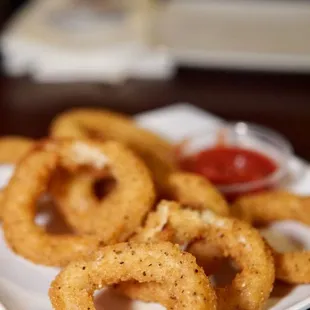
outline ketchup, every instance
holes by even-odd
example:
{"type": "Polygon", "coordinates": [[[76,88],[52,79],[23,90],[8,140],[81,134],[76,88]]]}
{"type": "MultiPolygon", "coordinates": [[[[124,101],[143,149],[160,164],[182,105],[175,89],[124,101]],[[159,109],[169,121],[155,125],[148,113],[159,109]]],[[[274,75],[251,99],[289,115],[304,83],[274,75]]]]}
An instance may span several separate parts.
{"type": "Polygon", "coordinates": [[[187,157],[181,159],[180,164],[182,169],[199,174],[204,176],[214,184],[219,186],[230,185],[238,183],[246,183],[262,179],[276,171],[277,167],[276,163],[272,160],[264,155],[255,151],[242,148],[218,145],[212,148],[206,149],[194,155],[187,157]]]}

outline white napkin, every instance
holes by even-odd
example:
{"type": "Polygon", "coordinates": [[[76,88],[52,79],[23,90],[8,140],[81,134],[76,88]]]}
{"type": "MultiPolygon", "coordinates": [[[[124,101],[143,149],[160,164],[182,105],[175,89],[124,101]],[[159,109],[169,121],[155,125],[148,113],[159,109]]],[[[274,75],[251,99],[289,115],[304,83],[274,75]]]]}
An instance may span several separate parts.
{"type": "Polygon", "coordinates": [[[58,17],[61,12],[70,12],[70,0],[58,0],[52,1],[42,0],[31,2],[19,11],[4,31],[1,37],[1,46],[4,58],[4,68],[7,74],[16,76],[30,74],[35,80],[43,82],[68,82],[95,81],[113,83],[119,83],[131,77],[138,78],[166,79],[171,77],[175,71],[174,61],[165,49],[147,47],[144,43],[139,40],[129,22],[129,18],[115,17],[100,20],[90,26],[86,23],[91,23],[91,18],[83,19],[82,15],[75,15],[81,22],[64,25],[58,17]],[[70,27],[75,28],[70,31],[70,27]]]}
{"type": "Polygon", "coordinates": [[[59,81],[57,82],[97,81],[113,83],[117,83],[122,82],[129,78],[162,79],[172,78],[174,71],[174,66],[173,62],[169,56],[165,51],[153,51],[136,45],[131,47],[124,47],[123,50],[116,47],[114,53],[108,53],[105,51],[96,51],[80,54],[56,51],[47,55],[41,55],[35,66],[35,70],[33,73],[33,78],[38,81],[48,82],[59,81]]]}

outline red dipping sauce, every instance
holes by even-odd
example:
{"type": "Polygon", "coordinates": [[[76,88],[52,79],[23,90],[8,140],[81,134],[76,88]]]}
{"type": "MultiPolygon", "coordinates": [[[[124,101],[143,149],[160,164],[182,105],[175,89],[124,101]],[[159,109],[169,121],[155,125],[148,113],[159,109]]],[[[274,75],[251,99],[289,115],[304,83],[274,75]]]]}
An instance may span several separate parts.
{"type": "Polygon", "coordinates": [[[214,184],[218,186],[223,186],[257,181],[265,178],[275,172],[279,166],[271,159],[260,153],[248,149],[231,146],[224,146],[220,145],[215,147],[206,149],[198,153],[188,157],[182,158],[180,162],[181,168],[187,171],[193,172],[204,176],[214,184]]]}

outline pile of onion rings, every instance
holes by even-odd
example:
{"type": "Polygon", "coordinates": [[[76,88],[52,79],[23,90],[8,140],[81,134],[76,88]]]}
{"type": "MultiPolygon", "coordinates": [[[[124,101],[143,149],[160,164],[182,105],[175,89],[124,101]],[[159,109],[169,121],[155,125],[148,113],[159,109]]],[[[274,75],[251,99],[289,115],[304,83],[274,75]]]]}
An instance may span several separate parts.
{"type": "MultiPolygon", "coordinates": [[[[275,221],[294,220],[304,224],[310,225],[310,206],[308,197],[302,197],[286,192],[282,192],[269,192],[253,195],[243,197],[236,201],[232,208],[232,213],[234,216],[246,221],[253,225],[263,225],[271,223],[275,221]]],[[[310,283],[310,251],[299,251],[280,253],[274,250],[276,273],[276,278],[289,283],[295,284],[310,283]]]]}
{"type": "Polygon", "coordinates": [[[308,251],[280,253],[270,248],[255,226],[281,220],[294,220],[310,225],[308,197],[303,198],[286,192],[274,192],[241,198],[231,208],[218,190],[204,177],[178,170],[175,163],[175,147],[160,137],[140,127],[130,118],[110,111],[90,109],[75,109],[60,115],[51,123],[49,139],[37,142],[17,137],[0,138],[0,162],[16,165],[15,172],[4,193],[0,193],[0,218],[3,211],[3,228],[6,242],[15,253],[37,264],[65,267],[51,285],[49,295],[55,310],[95,309],[92,296],[95,290],[111,285],[117,284],[118,291],[134,299],[159,303],[170,309],[184,309],[255,310],[263,308],[272,290],[275,278],[291,283],[310,283],[310,255],[308,251]],[[49,207],[59,210],[62,220],[74,231],[69,234],[54,234],[34,224],[38,208],[37,201],[45,194],[49,195],[56,204],[49,207]],[[223,267],[223,261],[229,257],[238,266],[238,271],[232,282],[220,288],[212,284],[208,278],[223,267]],[[97,195],[94,190],[96,184],[102,182],[103,194],[97,195]],[[203,263],[204,270],[198,267],[195,256],[203,263]]]}

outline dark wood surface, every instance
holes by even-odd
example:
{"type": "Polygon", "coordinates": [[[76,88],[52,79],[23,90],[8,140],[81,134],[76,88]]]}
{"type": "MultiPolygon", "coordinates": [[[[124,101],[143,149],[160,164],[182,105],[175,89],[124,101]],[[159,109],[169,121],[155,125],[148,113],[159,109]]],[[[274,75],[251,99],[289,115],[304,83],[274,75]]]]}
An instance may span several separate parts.
{"type": "Polygon", "coordinates": [[[13,79],[4,77],[0,78],[0,134],[17,134],[35,137],[41,137],[47,134],[48,124],[57,113],[76,106],[92,106],[109,108],[121,112],[132,114],[182,101],[189,102],[229,120],[246,120],[269,126],[279,131],[288,137],[292,143],[298,155],[310,160],[310,144],[309,140],[310,126],[310,75],[272,74],[261,73],[202,71],[182,69],[173,81],[131,81],[121,86],[107,86],[99,84],[48,84],[42,85],[36,84],[26,79],[13,79]]]}

